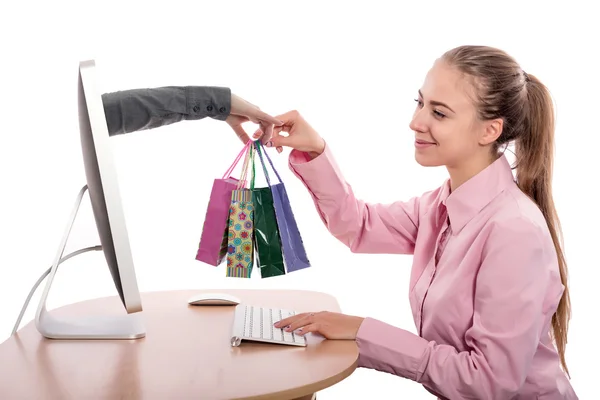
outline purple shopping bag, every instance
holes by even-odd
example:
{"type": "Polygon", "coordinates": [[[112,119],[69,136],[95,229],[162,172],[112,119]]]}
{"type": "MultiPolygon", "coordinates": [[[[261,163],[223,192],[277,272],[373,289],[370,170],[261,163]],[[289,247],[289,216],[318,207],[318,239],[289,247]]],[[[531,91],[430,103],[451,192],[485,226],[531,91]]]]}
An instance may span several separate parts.
{"type": "Polygon", "coordinates": [[[201,238],[195,259],[217,267],[224,260],[227,253],[228,233],[228,223],[232,194],[233,190],[237,188],[239,180],[230,176],[237,164],[244,154],[248,151],[251,140],[247,144],[243,149],[221,179],[215,179],[213,185],[202,230],[201,238]]]}
{"type": "Polygon", "coordinates": [[[280,182],[274,185],[271,184],[263,157],[263,149],[261,142],[256,140],[256,146],[264,171],[267,182],[272,191],[274,207],[282,245],[285,264],[287,272],[291,272],[310,267],[311,266],[306,253],[304,246],[290,203],[285,187],[267,152],[264,153],[271,167],[280,182]]]}

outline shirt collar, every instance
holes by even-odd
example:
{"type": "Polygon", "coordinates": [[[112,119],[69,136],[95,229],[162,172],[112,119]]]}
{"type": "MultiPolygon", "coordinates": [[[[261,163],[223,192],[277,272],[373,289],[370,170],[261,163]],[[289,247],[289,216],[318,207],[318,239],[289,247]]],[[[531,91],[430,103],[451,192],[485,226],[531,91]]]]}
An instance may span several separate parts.
{"type": "Polygon", "coordinates": [[[438,206],[438,214],[446,207],[453,234],[457,234],[465,225],[498,195],[515,183],[510,164],[504,155],[503,155],[483,170],[458,187],[454,192],[450,193],[450,180],[448,179],[441,189],[438,206]]]}

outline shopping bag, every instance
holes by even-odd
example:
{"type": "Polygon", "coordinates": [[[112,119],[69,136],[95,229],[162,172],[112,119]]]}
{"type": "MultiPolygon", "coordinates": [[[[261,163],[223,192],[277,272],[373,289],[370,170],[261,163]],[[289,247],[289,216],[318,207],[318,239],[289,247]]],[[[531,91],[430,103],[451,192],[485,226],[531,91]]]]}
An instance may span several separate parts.
{"type": "Polygon", "coordinates": [[[256,147],[267,181],[272,193],[274,207],[278,229],[283,251],[286,271],[287,273],[307,268],[311,266],[310,262],[307,256],[303,241],[298,228],[285,187],[267,152],[259,141],[256,141],[256,147]],[[263,157],[263,152],[280,183],[271,184],[263,157]]]}
{"type": "Polygon", "coordinates": [[[214,180],[208,205],[204,221],[200,240],[195,259],[213,266],[219,266],[224,259],[227,251],[228,227],[229,210],[233,190],[237,188],[239,180],[230,176],[236,166],[241,158],[248,150],[249,143],[241,151],[221,179],[214,180]]]}
{"type": "Polygon", "coordinates": [[[230,200],[228,230],[227,253],[227,266],[226,277],[250,278],[253,266],[254,256],[253,222],[254,216],[254,210],[251,191],[245,185],[249,163],[253,155],[254,148],[249,140],[241,178],[236,187],[232,192],[230,200]]]}
{"type": "MultiPolygon", "coordinates": [[[[252,173],[250,187],[254,209],[254,232],[256,256],[256,264],[259,269],[262,278],[278,276],[285,274],[285,266],[282,252],[282,248],[274,206],[273,196],[270,187],[255,188],[255,170],[253,161],[252,168],[252,173]]],[[[262,168],[266,173],[266,169],[262,168]]]]}

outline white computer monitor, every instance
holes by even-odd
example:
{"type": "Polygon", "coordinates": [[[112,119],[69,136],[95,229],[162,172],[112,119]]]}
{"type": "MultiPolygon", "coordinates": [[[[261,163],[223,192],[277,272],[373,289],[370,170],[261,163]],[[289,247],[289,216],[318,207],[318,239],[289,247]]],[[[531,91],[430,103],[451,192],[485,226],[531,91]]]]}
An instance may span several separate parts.
{"type": "Polygon", "coordinates": [[[97,89],[95,60],[89,60],[79,63],[78,92],[78,103],[80,138],[86,178],[86,184],[79,193],[73,211],[50,272],[49,277],[36,314],[36,326],[42,335],[55,339],[133,339],[145,336],[145,331],[141,318],[142,304],[136,276],[120,194],[116,171],[111,150],[109,134],[101,95],[97,89]],[[124,315],[104,316],[89,316],[85,318],[70,319],[58,318],[46,309],[46,300],[58,266],[68,258],[62,256],[80,204],[86,191],[88,191],[104,257],[125,311],[124,315]]]}

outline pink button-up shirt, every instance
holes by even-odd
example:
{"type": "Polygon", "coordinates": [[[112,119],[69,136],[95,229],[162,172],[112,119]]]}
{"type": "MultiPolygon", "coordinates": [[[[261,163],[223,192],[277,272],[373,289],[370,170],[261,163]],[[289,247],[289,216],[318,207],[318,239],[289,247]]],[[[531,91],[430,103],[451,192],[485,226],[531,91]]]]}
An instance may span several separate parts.
{"type": "Polygon", "coordinates": [[[412,199],[388,204],[368,204],[356,198],[337,165],[328,146],[323,153],[311,161],[303,152],[291,151],[290,168],[302,181],[310,192],[323,222],[332,234],[356,253],[413,254],[409,294],[414,319],[419,335],[371,318],[366,318],[358,331],[359,366],[386,372],[416,381],[438,397],[452,399],[578,399],[560,365],[559,358],[550,336],[551,321],[564,289],[560,278],[556,252],[544,218],[537,206],[516,186],[508,160],[503,156],[450,194],[449,180],[437,189],[412,199]]]}

